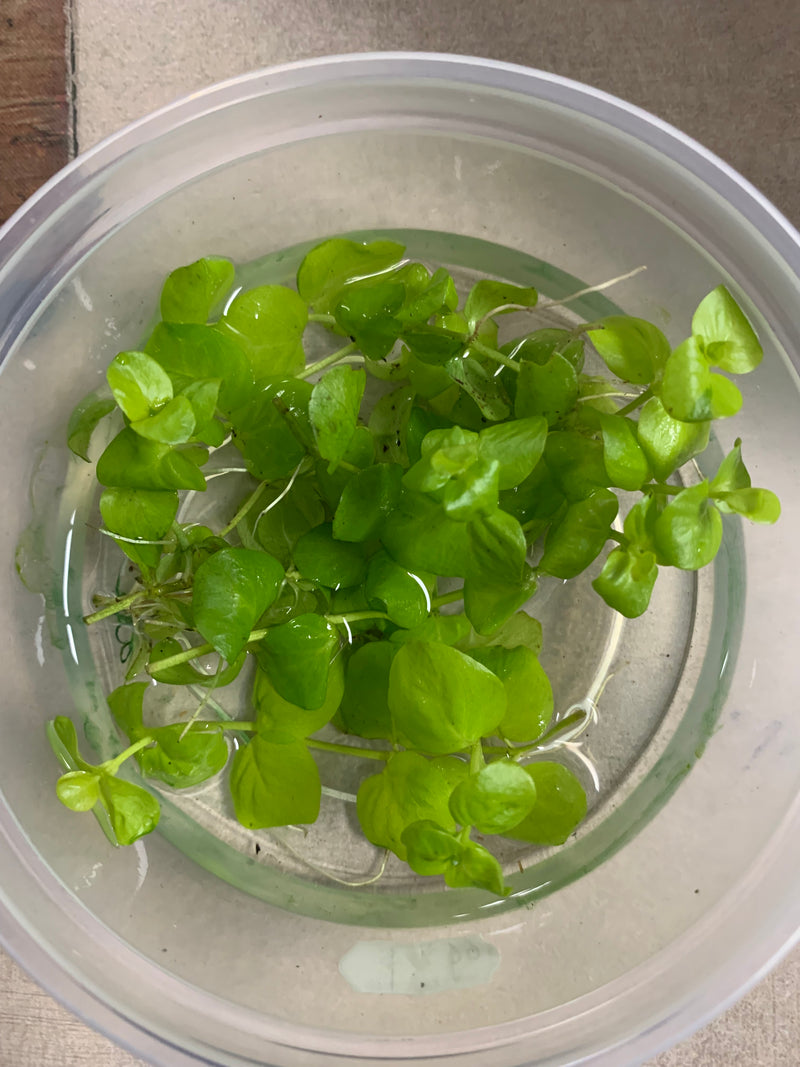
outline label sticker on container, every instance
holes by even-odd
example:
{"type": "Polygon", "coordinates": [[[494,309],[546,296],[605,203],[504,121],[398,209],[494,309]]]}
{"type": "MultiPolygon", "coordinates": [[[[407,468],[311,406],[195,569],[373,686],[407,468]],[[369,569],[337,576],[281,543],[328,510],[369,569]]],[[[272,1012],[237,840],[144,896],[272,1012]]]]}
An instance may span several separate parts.
{"type": "Polygon", "coordinates": [[[498,949],[478,936],[465,936],[411,944],[400,944],[388,941],[360,941],[344,955],[339,964],[340,973],[356,992],[375,994],[427,995],[448,990],[468,988],[488,983],[501,960],[498,949]]]}

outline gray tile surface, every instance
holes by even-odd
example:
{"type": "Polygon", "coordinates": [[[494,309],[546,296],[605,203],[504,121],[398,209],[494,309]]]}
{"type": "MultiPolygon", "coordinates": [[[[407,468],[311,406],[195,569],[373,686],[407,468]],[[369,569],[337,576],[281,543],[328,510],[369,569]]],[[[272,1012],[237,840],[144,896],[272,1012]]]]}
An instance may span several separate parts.
{"type": "MultiPolygon", "coordinates": [[[[591,83],[653,111],[705,143],[761,188],[795,223],[800,222],[800,125],[800,7],[795,0],[504,0],[492,2],[354,0],[169,0],[73,0],[76,29],[78,136],[81,149],[175,96],[252,68],[314,55],[383,49],[410,49],[482,55],[537,67],[591,83]]],[[[800,954],[795,953],[749,996],[688,1041],[652,1061],[652,1067],[797,1067],[800,1062],[800,954]]],[[[133,1067],[138,1062],[85,1028],[28,980],[7,958],[0,956],[0,1067],[133,1067]]]]}

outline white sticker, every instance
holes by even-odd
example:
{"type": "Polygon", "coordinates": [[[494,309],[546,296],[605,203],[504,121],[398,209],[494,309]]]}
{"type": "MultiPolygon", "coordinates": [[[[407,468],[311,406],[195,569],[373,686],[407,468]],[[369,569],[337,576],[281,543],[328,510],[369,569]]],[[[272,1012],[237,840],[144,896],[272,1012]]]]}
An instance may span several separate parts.
{"type": "Polygon", "coordinates": [[[412,944],[400,944],[388,941],[360,941],[344,955],[339,964],[340,973],[355,991],[373,994],[425,995],[455,989],[470,988],[488,983],[500,962],[499,950],[478,936],[466,936],[412,944]]]}

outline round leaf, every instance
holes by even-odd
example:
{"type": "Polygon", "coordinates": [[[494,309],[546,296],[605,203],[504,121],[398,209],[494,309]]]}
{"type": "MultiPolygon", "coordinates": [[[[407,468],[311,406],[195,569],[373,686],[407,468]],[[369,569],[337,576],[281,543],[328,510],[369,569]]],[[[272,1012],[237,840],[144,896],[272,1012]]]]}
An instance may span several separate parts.
{"type": "Polygon", "coordinates": [[[144,418],[131,421],[131,428],[141,436],[149,440],[169,445],[178,445],[186,442],[194,435],[196,423],[194,410],[188,398],[181,395],[169,401],[156,412],[144,418]]]}
{"type": "Polygon", "coordinates": [[[743,312],[725,286],[720,285],[703,299],[694,314],[692,321],[692,333],[702,338],[706,356],[710,361],[729,373],[746,373],[756,368],[763,358],[763,351],[754,331],[743,312]]]}
{"type": "Polygon", "coordinates": [[[233,338],[224,335],[214,327],[200,324],[181,324],[164,322],[157,325],[146,345],[146,352],[156,360],[169,375],[176,390],[181,390],[196,380],[219,379],[221,383],[219,394],[219,408],[227,415],[247,404],[253,391],[253,373],[248,358],[233,338]]]}
{"type": "Polygon", "coordinates": [[[405,251],[404,246],[392,241],[380,240],[369,243],[359,243],[343,238],[332,238],[317,245],[305,256],[297,271],[297,288],[300,295],[307,303],[313,304],[318,312],[326,312],[330,310],[338,293],[349,280],[380,273],[400,262],[405,251]]]}
{"type": "Polygon", "coordinates": [[[118,842],[122,845],[128,845],[155,829],[160,817],[160,809],[157,799],[143,788],[122,779],[103,774],[99,779],[100,798],[109,815],[110,822],[118,842]]]}
{"type": "Polygon", "coordinates": [[[328,675],[331,661],[338,648],[339,640],[336,631],[320,614],[304,614],[281,625],[271,627],[255,650],[260,666],[267,674],[276,691],[287,701],[307,710],[319,709],[326,700],[328,688],[328,675]]]}
{"type": "Polygon", "coordinates": [[[709,483],[705,481],[684,490],[671,499],[655,523],[654,531],[656,547],[663,562],[684,570],[697,570],[709,563],[717,553],[722,539],[722,520],[719,512],[709,497],[709,483]]]}
{"type": "Polygon", "coordinates": [[[91,772],[81,770],[67,773],[59,778],[56,785],[56,795],[63,805],[73,811],[80,812],[91,810],[100,799],[99,775],[91,772]]]}
{"type": "Polygon", "coordinates": [[[545,418],[551,427],[572,410],[578,398],[578,380],[574,366],[563,356],[555,353],[547,363],[542,365],[531,362],[523,362],[518,377],[514,409],[516,417],[540,416],[545,418]]]}
{"type": "Polygon", "coordinates": [[[329,460],[332,470],[344,456],[355,432],[362,398],[365,389],[366,377],[364,370],[340,366],[329,370],[313,388],[309,404],[309,415],[315,431],[317,448],[322,457],[329,460]]]}
{"type": "Polygon", "coordinates": [[[293,374],[303,366],[305,361],[301,340],[308,318],[308,310],[305,302],[294,290],[278,285],[266,285],[247,290],[238,294],[228,307],[223,317],[217,324],[217,329],[224,335],[230,335],[242,348],[248,357],[256,381],[269,376],[293,374]]]}
{"type": "Polygon", "coordinates": [[[158,362],[145,353],[136,351],[126,351],[118,354],[109,366],[106,375],[110,387],[119,406],[130,420],[146,419],[149,414],[165,404],[173,397],[173,387],[169,376],[158,362]]]}
{"type": "Polygon", "coordinates": [[[630,420],[618,415],[600,413],[599,417],[603,438],[603,458],[606,471],[612,485],[631,491],[639,489],[650,476],[649,464],[636,436],[635,426],[630,420]]]}
{"type": "Polygon", "coordinates": [[[330,588],[356,586],[363,581],[367,566],[363,548],[359,545],[341,541],[334,538],[331,523],[324,523],[312,529],[299,538],[294,550],[294,561],[297,569],[303,577],[330,588]]]}
{"type": "Polygon", "coordinates": [[[527,816],[513,828],[506,832],[506,836],[544,846],[562,845],[574,831],[585,816],[587,808],[586,795],[577,777],[567,768],[555,762],[543,761],[529,764],[524,769],[536,787],[536,802],[527,816]]]}
{"type": "Polygon", "coordinates": [[[214,307],[227,293],[233,284],[235,272],[231,261],[222,257],[210,256],[173,270],[167,277],[161,292],[160,309],[163,320],[176,323],[206,323],[214,307]]]}
{"type": "Polygon", "coordinates": [[[230,779],[230,787],[237,819],[244,826],[251,829],[297,824],[311,824],[318,818],[321,796],[321,785],[316,764],[303,741],[276,744],[256,735],[236,752],[232,765],[230,779]]]}
{"type": "Polygon", "coordinates": [[[393,733],[391,715],[388,703],[389,675],[392,662],[398,647],[385,641],[375,641],[361,646],[349,658],[346,669],[344,693],[341,703],[340,714],[347,731],[365,738],[393,740],[393,733]]]}
{"type": "Polygon", "coordinates": [[[386,516],[394,509],[400,499],[402,471],[397,464],[380,463],[368,467],[352,477],[346,484],[335,513],[332,527],[334,537],[340,540],[355,542],[366,541],[378,536],[386,516]]]}
{"type": "Polygon", "coordinates": [[[494,674],[469,657],[444,644],[418,641],[402,644],[393,661],[390,673],[389,703],[398,739],[407,747],[436,754],[450,753],[469,747],[481,738],[492,734],[506,712],[506,696],[502,683],[494,674]]]}
{"type": "Polygon", "coordinates": [[[491,646],[471,650],[470,655],[496,674],[504,684],[507,701],[507,711],[498,728],[500,734],[511,742],[528,742],[536,739],[544,732],[553,715],[554,701],[551,684],[534,651],[521,645],[516,647],[491,646]]]}
{"type": "Polygon", "coordinates": [[[530,475],[543,453],[547,432],[547,420],[542,416],[533,416],[525,418],[518,418],[510,422],[487,427],[479,434],[479,447],[481,458],[499,463],[499,489],[506,490],[518,485],[530,475]]]}
{"type": "Polygon", "coordinates": [[[674,419],[668,414],[659,398],[653,396],[642,408],[638,423],[638,438],[654,474],[659,480],[664,480],[690,459],[704,450],[708,443],[710,422],[688,423],[674,419]]]}
{"type": "Polygon", "coordinates": [[[530,777],[523,768],[508,760],[499,760],[489,764],[457,786],[451,795],[449,805],[454,819],[463,826],[472,825],[481,833],[489,834],[504,833],[517,825],[532,808],[536,799],[536,789],[530,777]]]}
{"type": "Polygon", "coordinates": [[[657,327],[643,319],[622,315],[608,317],[602,320],[602,328],[588,331],[589,339],[613,374],[625,381],[640,384],[646,384],[652,382],[669,357],[671,349],[668,340],[657,327]]]}
{"type": "Polygon", "coordinates": [[[408,825],[402,833],[402,842],[407,851],[406,860],[412,870],[421,875],[432,876],[444,873],[462,852],[462,847],[456,836],[444,829],[432,820],[421,820],[408,825]]]}
{"type": "Polygon", "coordinates": [[[648,607],[658,572],[655,555],[649,551],[642,551],[636,548],[619,547],[614,549],[609,555],[600,574],[592,582],[593,587],[608,605],[627,618],[636,618],[642,615],[648,607]]]}
{"type": "Polygon", "coordinates": [[[264,738],[277,740],[298,739],[310,736],[327,724],[335,714],[342,700],[344,689],[344,669],[342,656],[337,656],[331,661],[327,676],[327,686],[322,704],[314,709],[306,709],[285,699],[278,693],[267,674],[260,668],[256,673],[252,698],[257,715],[258,731],[264,738]]]}
{"type": "Polygon", "coordinates": [[[573,578],[584,570],[599,554],[608,539],[612,523],[618,511],[617,497],[607,489],[597,489],[592,495],[583,500],[570,504],[562,519],[549,530],[545,544],[545,550],[538,567],[541,571],[563,579],[573,578]]]}
{"type": "Polygon", "coordinates": [[[233,662],[244,648],[256,622],[277,596],[284,577],[284,571],[277,560],[265,553],[242,548],[225,548],[210,556],[198,569],[194,580],[192,605],[196,629],[229,663],[233,662]]]}
{"type": "Polygon", "coordinates": [[[430,606],[430,597],[423,581],[393,561],[385,551],[379,551],[370,561],[366,576],[365,591],[368,604],[385,612],[393,622],[402,627],[409,628],[421,624],[427,616],[430,606]]]}

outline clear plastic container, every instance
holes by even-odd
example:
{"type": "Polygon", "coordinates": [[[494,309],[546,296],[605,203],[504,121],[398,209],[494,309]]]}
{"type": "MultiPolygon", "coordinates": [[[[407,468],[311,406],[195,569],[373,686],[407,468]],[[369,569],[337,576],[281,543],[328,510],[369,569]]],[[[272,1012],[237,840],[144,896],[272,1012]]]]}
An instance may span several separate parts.
{"type": "MultiPolygon", "coordinates": [[[[770,205],[728,168],[669,127],[611,97],[549,75],[483,60],[381,54],[312,61],[237,79],[169,107],[97,147],[58,175],[0,231],[0,437],[6,462],[0,483],[5,697],[0,714],[0,931],[7,947],[40,982],[93,1025],[156,1064],[292,1065],[447,1061],[457,1065],[631,1064],[678,1039],[750,985],[791,943],[800,924],[799,722],[792,709],[799,671],[789,650],[800,628],[800,594],[791,554],[800,534],[798,498],[798,237],[770,205]],[[162,830],[127,850],[111,850],[91,819],[72,816],[53,797],[56,767],[42,727],[56,713],[73,714],[102,753],[116,743],[103,704],[103,668],[80,620],[102,560],[87,522],[92,473],[60,447],[70,409],[99,382],[112,355],[142,338],[167,271],[208,252],[228,255],[247,270],[289,277],[299,246],[334,232],[401,230],[415,253],[463,272],[484,270],[557,296],[645,264],[648,269],[612,292],[616,305],[657,322],[677,344],[701,295],[725,281],[757,326],[767,355],[757,374],[743,380],[744,411],[711,448],[710,464],[741,434],[755,484],[767,484],[783,498],[783,519],[767,531],[729,521],[722,553],[707,576],[675,579],[645,619],[615,632],[613,620],[555,599],[549,630],[574,639],[573,616],[597,639],[580,664],[588,679],[611,667],[601,706],[607,734],[593,739],[613,788],[599,798],[585,829],[556,854],[532,857],[501,905],[477,891],[444,892],[395,883],[366,890],[345,889],[311,871],[252,855],[250,840],[234,840],[200,818],[209,797],[165,805],[162,830]],[[31,483],[35,499],[18,561],[37,598],[24,588],[14,570],[14,551],[28,524],[31,483]]],[[[573,309],[589,316],[606,297],[573,309]]]]}

